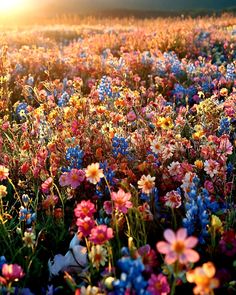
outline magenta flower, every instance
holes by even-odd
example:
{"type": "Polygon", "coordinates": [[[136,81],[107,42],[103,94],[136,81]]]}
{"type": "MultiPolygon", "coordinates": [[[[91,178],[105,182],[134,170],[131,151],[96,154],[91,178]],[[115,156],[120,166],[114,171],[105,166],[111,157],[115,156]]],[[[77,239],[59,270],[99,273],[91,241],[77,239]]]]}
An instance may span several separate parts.
{"type": "Polygon", "coordinates": [[[112,206],[112,202],[110,201],[106,201],[103,203],[103,207],[107,215],[108,213],[108,215],[112,214],[112,208],[113,210],[112,206]]]}
{"type": "Polygon", "coordinates": [[[118,189],[120,190],[116,193],[117,192],[112,192],[111,194],[111,198],[114,202],[115,209],[116,209],[125,214],[129,211],[127,210],[132,207],[132,203],[129,201],[131,197],[131,194],[129,193],[125,193],[122,189],[118,189]]]}
{"type": "Polygon", "coordinates": [[[4,264],[2,268],[2,274],[7,281],[16,281],[22,278],[24,275],[23,269],[19,265],[15,264],[4,264]]]}
{"type": "Polygon", "coordinates": [[[95,206],[90,200],[86,201],[84,200],[80,203],[76,205],[78,206],[74,209],[74,213],[77,218],[85,218],[86,216],[91,217],[92,217],[94,212],[96,212],[95,207],[95,206]]]}
{"type": "Polygon", "coordinates": [[[112,238],[113,238],[113,232],[112,228],[109,228],[105,225],[99,225],[97,226],[91,230],[91,235],[90,233],[89,239],[92,243],[100,245],[104,244],[106,242],[112,238]]]}
{"type": "Polygon", "coordinates": [[[148,286],[147,291],[149,291],[151,295],[167,295],[170,291],[170,287],[167,280],[167,277],[162,274],[156,275],[154,274],[153,273],[148,281],[148,286]]]}
{"type": "Polygon", "coordinates": [[[68,177],[68,181],[72,188],[75,189],[84,181],[85,177],[85,172],[82,170],[76,169],[72,169],[67,176],[68,177]]]}
{"type": "Polygon", "coordinates": [[[92,228],[94,228],[95,224],[95,222],[93,218],[87,216],[83,218],[78,218],[76,222],[76,224],[78,227],[78,232],[82,233],[84,237],[86,237],[90,235],[92,228]]]}

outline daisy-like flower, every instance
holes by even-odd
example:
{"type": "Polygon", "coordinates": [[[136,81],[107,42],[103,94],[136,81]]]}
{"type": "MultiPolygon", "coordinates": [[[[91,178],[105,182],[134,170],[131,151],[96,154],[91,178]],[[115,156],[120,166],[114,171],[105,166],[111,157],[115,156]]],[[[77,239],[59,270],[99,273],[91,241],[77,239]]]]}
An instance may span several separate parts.
{"type": "Polygon", "coordinates": [[[5,197],[7,194],[7,190],[6,186],[2,185],[0,185],[0,198],[3,197],[5,197]]]}
{"type": "Polygon", "coordinates": [[[0,181],[3,181],[1,180],[7,179],[7,178],[9,175],[9,169],[2,165],[0,165],[0,181]]]}
{"type": "Polygon", "coordinates": [[[91,230],[91,235],[90,233],[89,239],[92,243],[100,245],[104,244],[106,242],[112,238],[113,238],[113,232],[112,228],[109,228],[105,225],[99,225],[97,226],[91,230]]]}
{"type": "Polygon", "coordinates": [[[142,190],[142,192],[146,194],[150,194],[155,185],[155,177],[151,177],[150,175],[144,176],[146,175],[142,175],[141,179],[138,182],[138,188],[142,190]]]}
{"type": "Polygon", "coordinates": [[[204,162],[204,169],[207,174],[212,178],[216,175],[218,174],[220,166],[218,162],[214,160],[210,159],[204,162]]]}
{"type": "Polygon", "coordinates": [[[157,154],[161,152],[163,148],[161,143],[157,140],[156,139],[151,142],[151,146],[150,147],[153,153],[157,154]]]}
{"type": "Polygon", "coordinates": [[[34,246],[35,242],[35,238],[36,238],[35,234],[32,232],[25,231],[24,233],[24,237],[22,239],[24,242],[25,246],[29,247],[29,248],[34,246]]]}
{"type": "Polygon", "coordinates": [[[175,176],[181,173],[181,164],[177,161],[178,162],[173,161],[168,167],[168,171],[171,176],[175,176]]]}
{"type": "Polygon", "coordinates": [[[198,241],[199,240],[195,237],[191,236],[187,238],[187,231],[185,228],[181,228],[177,231],[176,235],[171,229],[164,230],[164,236],[167,242],[164,241],[158,242],[156,246],[159,253],[166,254],[165,258],[165,262],[168,264],[172,264],[177,261],[182,264],[188,264],[189,262],[194,263],[199,260],[199,255],[196,251],[191,249],[191,248],[195,247],[198,241]]]}
{"type": "Polygon", "coordinates": [[[86,201],[84,200],[80,203],[76,205],[78,206],[74,209],[74,213],[77,218],[85,218],[86,216],[91,217],[92,217],[94,212],[96,212],[95,207],[95,206],[90,200],[86,201]]]}
{"type": "Polygon", "coordinates": [[[148,281],[148,286],[147,291],[149,291],[151,295],[167,295],[170,291],[170,287],[167,280],[167,277],[162,274],[156,275],[154,274],[153,273],[148,281]]]}
{"type": "Polygon", "coordinates": [[[108,254],[106,249],[100,245],[95,245],[91,247],[91,250],[89,254],[89,257],[94,267],[97,267],[95,268],[99,269],[99,265],[104,266],[107,260],[107,254],[108,254]]]}
{"type": "Polygon", "coordinates": [[[100,179],[104,177],[103,171],[104,170],[99,168],[99,163],[92,163],[90,166],[89,164],[85,170],[85,175],[88,181],[94,184],[97,184],[100,180],[100,179]]]}
{"type": "Polygon", "coordinates": [[[132,202],[130,201],[131,195],[130,193],[125,193],[122,189],[118,189],[120,190],[116,193],[117,192],[112,192],[111,194],[111,198],[114,202],[114,205],[116,209],[125,214],[129,211],[127,210],[132,207],[132,202]]]}
{"type": "Polygon", "coordinates": [[[85,178],[85,174],[83,170],[77,169],[72,169],[69,173],[67,177],[68,177],[68,181],[72,188],[75,189],[83,182],[85,178]]]}
{"type": "Polygon", "coordinates": [[[95,225],[95,222],[93,218],[87,216],[83,218],[78,218],[76,222],[76,224],[78,227],[78,232],[82,233],[84,237],[86,237],[90,234],[92,229],[95,225]]]}
{"type": "Polygon", "coordinates": [[[201,267],[197,267],[194,269],[187,272],[186,275],[187,281],[191,283],[195,283],[196,285],[193,290],[194,295],[195,294],[203,295],[213,294],[213,289],[217,288],[219,285],[219,280],[215,278],[214,278],[216,270],[212,262],[206,262],[208,263],[204,263],[201,267]]]}
{"type": "Polygon", "coordinates": [[[165,202],[165,205],[172,208],[179,208],[181,205],[181,196],[177,191],[171,190],[173,191],[168,192],[163,198],[165,202]]]}

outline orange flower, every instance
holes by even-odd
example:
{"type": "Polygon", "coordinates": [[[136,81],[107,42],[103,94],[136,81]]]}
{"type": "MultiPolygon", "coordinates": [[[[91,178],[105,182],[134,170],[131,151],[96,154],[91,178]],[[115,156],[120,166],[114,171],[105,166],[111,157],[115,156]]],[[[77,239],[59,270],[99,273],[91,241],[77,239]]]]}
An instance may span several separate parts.
{"type": "Polygon", "coordinates": [[[205,166],[204,165],[202,160],[197,160],[194,162],[194,166],[195,165],[197,169],[201,169],[205,166]]]}
{"type": "Polygon", "coordinates": [[[211,294],[213,289],[218,287],[219,285],[219,280],[215,278],[214,277],[216,271],[214,266],[212,262],[207,262],[202,265],[202,267],[197,267],[193,270],[188,271],[186,274],[187,281],[191,283],[195,283],[196,285],[193,290],[193,293],[196,294],[204,295],[211,294]]]}
{"type": "Polygon", "coordinates": [[[178,261],[182,264],[186,264],[190,262],[194,263],[199,260],[199,255],[196,251],[191,249],[191,248],[195,247],[198,241],[199,240],[195,237],[191,236],[187,238],[187,231],[185,228],[181,228],[177,231],[176,235],[171,229],[164,230],[164,236],[167,242],[164,241],[158,242],[156,246],[158,251],[163,254],[166,254],[165,259],[166,264],[171,264],[177,261],[178,261]]]}
{"type": "Polygon", "coordinates": [[[151,177],[150,175],[146,176],[144,174],[138,182],[138,188],[142,189],[142,191],[143,193],[148,194],[151,192],[155,185],[155,177],[151,177]]]}
{"type": "Polygon", "coordinates": [[[97,184],[100,180],[100,179],[104,177],[103,170],[104,169],[99,169],[99,163],[92,163],[90,166],[89,164],[85,170],[85,174],[88,181],[94,184],[97,184]]]}

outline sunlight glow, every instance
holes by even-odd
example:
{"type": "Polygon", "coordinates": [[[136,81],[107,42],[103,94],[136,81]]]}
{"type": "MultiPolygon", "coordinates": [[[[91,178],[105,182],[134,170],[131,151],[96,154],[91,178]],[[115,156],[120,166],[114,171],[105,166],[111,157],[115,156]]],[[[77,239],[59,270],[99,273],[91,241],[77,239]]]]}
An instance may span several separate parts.
{"type": "Polygon", "coordinates": [[[14,13],[18,11],[23,9],[23,7],[21,7],[25,4],[25,0],[0,0],[0,14],[9,14],[14,13]]]}

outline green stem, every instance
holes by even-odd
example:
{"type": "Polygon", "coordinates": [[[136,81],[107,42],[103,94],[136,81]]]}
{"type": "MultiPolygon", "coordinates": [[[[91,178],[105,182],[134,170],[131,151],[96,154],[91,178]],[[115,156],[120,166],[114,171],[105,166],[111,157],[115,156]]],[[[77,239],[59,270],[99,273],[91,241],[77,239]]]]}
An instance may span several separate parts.
{"type": "Polygon", "coordinates": [[[176,284],[177,280],[177,276],[174,275],[174,280],[172,284],[171,291],[170,295],[174,295],[175,293],[176,284]]]}
{"type": "Polygon", "coordinates": [[[174,279],[171,287],[171,291],[170,295],[174,295],[175,294],[175,290],[178,277],[179,271],[179,264],[177,260],[174,265],[174,279]]]}
{"type": "Polygon", "coordinates": [[[173,208],[171,208],[172,215],[172,219],[174,224],[174,229],[176,230],[177,229],[177,225],[176,216],[173,208]]]}

